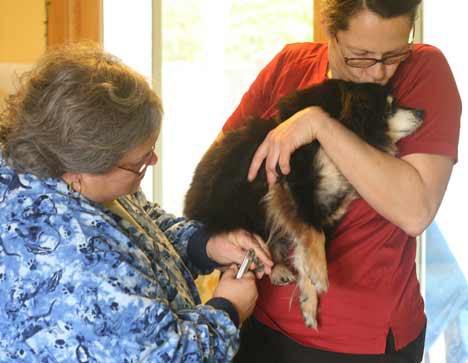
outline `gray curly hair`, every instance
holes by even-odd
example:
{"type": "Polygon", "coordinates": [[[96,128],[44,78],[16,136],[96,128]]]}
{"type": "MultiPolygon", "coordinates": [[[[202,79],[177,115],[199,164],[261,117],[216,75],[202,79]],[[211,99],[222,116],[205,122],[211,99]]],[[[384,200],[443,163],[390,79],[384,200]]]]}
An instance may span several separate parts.
{"type": "Polygon", "coordinates": [[[5,107],[0,117],[0,143],[6,163],[20,172],[29,172],[40,177],[59,177],[68,172],[104,173],[112,169],[125,153],[144,142],[152,135],[160,132],[162,116],[162,108],[160,100],[143,77],[125,65],[115,57],[90,44],[75,44],[51,50],[44,55],[33,69],[22,76],[17,93],[7,98],[5,107]]]}

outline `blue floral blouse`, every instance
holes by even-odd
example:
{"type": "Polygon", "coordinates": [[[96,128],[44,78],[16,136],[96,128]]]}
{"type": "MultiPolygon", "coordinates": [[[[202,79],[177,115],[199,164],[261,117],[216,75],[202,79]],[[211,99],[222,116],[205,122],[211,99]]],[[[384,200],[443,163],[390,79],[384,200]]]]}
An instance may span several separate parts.
{"type": "Polygon", "coordinates": [[[194,281],[197,274],[210,272],[213,266],[197,266],[190,257],[190,242],[201,228],[197,223],[168,215],[156,205],[148,202],[141,193],[119,199],[120,203],[144,229],[145,233],[100,205],[92,202],[69,190],[66,184],[58,179],[39,179],[30,174],[17,174],[5,164],[0,154],[0,362],[230,362],[238,347],[239,339],[236,316],[229,302],[217,298],[202,306],[194,281]]]}

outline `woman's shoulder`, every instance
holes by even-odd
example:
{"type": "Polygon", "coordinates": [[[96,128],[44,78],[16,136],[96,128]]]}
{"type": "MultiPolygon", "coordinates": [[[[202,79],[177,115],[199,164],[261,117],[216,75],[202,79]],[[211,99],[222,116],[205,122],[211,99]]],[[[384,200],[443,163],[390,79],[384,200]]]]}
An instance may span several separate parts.
{"type": "Polygon", "coordinates": [[[15,210],[17,211],[35,208],[41,211],[41,214],[50,214],[62,212],[69,209],[74,211],[78,207],[85,210],[95,210],[93,206],[70,190],[65,182],[57,178],[41,178],[29,173],[19,173],[7,165],[3,163],[0,166],[0,203],[3,210],[15,210]],[[49,207],[43,207],[47,204],[49,207]]]}
{"type": "Polygon", "coordinates": [[[294,61],[298,62],[305,61],[309,64],[311,58],[321,58],[322,56],[327,54],[328,44],[323,42],[300,42],[296,43],[291,43],[284,46],[280,53],[280,54],[289,61],[294,61]]]}
{"type": "Polygon", "coordinates": [[[437,47],[433,45],[421,43],[413,44],[412,51],[412,55],[413,61],[417,61],[423,64],[426,62],[441,62],[441,61],[446,63],[446,59],[442,51],[437,47]]]}
{"type": "MultiPolygon", "coordinates": [[[[112,231],[114,222],[102,207],[88,200],[70,189],[65,182],[57,178],[40,178],[28,173],[18,173],[13,169],[0,161],[0,210],[0,229],[4,237],[12,230],[25,240],[30,241],[35,240],[40,244],[48,244],[52,243],[51,248],[56,245],[50,241],[70,241],[80,235],[86,235],[87,230],[91,231],[101,226],[99,233],[105,234],[108,229],[112,231]],[[38,237],[39,233],[42,237],[38,237]]],[[[12,234],[9,238],[14,238],[12,234]]]]}
{"type": "MultiPolygon", "coordinates": [[[[8,173],[0,168],[0,182],[1,186],[0,203],[0,243],[6,255],[11,257],[9,263],[21,266],[26,261],[38,261],[46,258],[51,268],[61,268],[67,266],[69,270],[72,265],[79,269],[92,269],[111,270],[119,260],[120,253],[130,251],[128,232],[124,233],[119,226],[119,220],[107,210],[81,196],[77,193],[68,189],[67,185],[59,179],[50,178],[42,180],[28,174],[17,174],[9,169],[8,173]]],[[[35,270],[40,268],[36,265],[35,270]]]]}
{"type": "Polygon", "coordinates": [[[399,73],[409,73],[417,71],[418,72],[424,71],[431,72],[444,71],[449,68],[446,58],[441,50],[435,46],[428,44],[419,43],[421,44],[414,44],[412,48],[412,53],[408,60],[403,63],[401,68],[399,66],[399,73]]]}
{"type": "Polygon", "coordinates": [[[440,49],[430,44],[414,44],[412,48],[412,54],[407,60],[400,65],[392,80],[392,83],[397,93],[404,93],[405,88],[413,89],[417,85],[424,85],[424,89],[432,89],[436,83],[440,87],[451,83],[455,85],[449,63],[440,49]]]}

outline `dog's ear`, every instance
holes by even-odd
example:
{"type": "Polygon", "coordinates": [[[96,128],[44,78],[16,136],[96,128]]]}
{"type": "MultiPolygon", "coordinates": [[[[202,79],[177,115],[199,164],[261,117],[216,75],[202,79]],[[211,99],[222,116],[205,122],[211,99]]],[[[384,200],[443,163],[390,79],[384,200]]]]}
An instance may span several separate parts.
{"type": "Polygon", "coordinates": [[[346,81],[334,80],[327,80],[319,84],[295,92],[281,99],[278,104],[280,118],[283,121],[287,119],[299,111],[311,106],[319,106],[332,117],[336,118],[339,116],[341,109],[341,105],[342,83],[346,81]]]}
{"type": "Polygon", "coordinates": [[[341,112],[338,119],[347,127],[359,135],[363,136],[368,133],[368,129],[372,129],[379,123],[385,121],[385,115],[387,107],[387,98],[389,94],[389,88],[375,83],[354,83],[348,82],[343,85],[342,100],[342,105],[341,112]]]}

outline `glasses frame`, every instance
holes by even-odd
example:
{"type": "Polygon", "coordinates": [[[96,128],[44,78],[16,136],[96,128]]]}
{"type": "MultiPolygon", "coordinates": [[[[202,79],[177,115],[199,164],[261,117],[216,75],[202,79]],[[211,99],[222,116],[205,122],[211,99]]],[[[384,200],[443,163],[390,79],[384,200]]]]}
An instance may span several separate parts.
{"type": "Polygon", "coordinates": [[[411,47],[403,52],[396,54],[385,56],[379,59],[370,57],[348,57],[344,56],[338,39],[336,34],[335,39],[340,50],[341,55],[344,60],[346,65],[353,68],[359,68],[363,69],[372,67],[376,64],[381,63],[384,65],[390,65],[404,62],[405,60],[409,58],[412,53],[412,47],[413,42],[412,41],[407,44],[411,47]],[[363,65],[349,64],[354,61],[366,61],[371,62],[367,65],[363,65]],[[402,57],[401,59],[389,62],[387,60],[394,58],[394,59],[398,57],[402,57]]]}
{"type": "Polygon", "coordinates": [[[155,146],[153,146],[147,157],[146,157],[141,166],[138,170],[133,170],[133,169],[121,166],[117,166],[117,168],[130,172],[138,176],[139,177],[143,176],[145,174],[146,170],[150,164],[152,158],[154,154],[155,146]]]}

